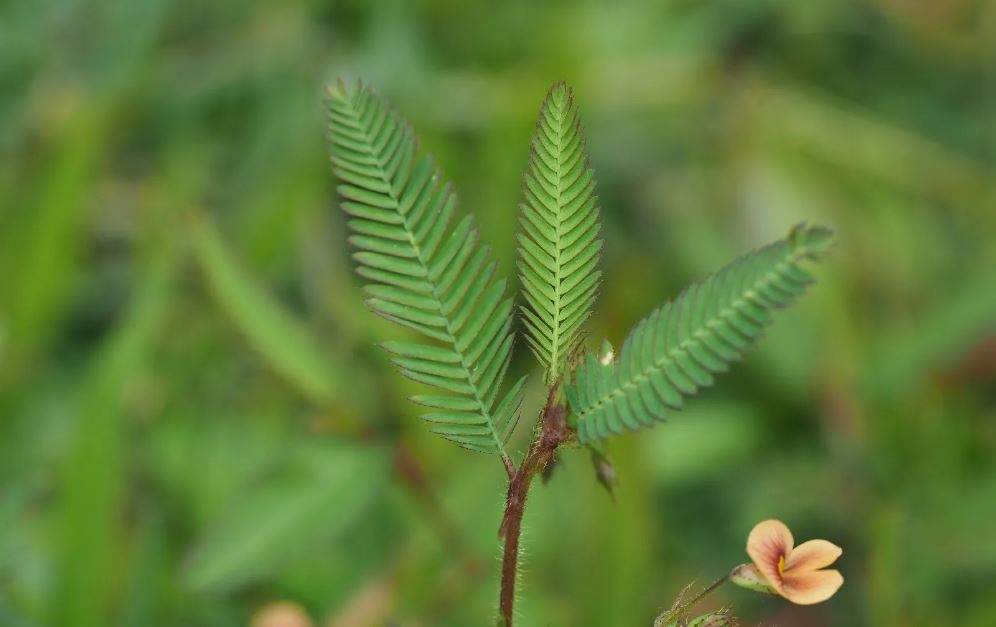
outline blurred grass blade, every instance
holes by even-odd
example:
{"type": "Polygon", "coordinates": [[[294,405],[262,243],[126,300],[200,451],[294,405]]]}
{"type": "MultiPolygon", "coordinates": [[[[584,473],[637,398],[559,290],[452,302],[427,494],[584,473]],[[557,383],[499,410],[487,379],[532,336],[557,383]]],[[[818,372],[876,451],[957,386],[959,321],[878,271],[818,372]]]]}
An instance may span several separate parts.
{"type": "MultiPolygon", "coordinates": [[[[995,198],[996,190],[990,168],[965,154],[948,149],[943,144],[887,118],[877,117],[857,107],[820,96],[815,96],[796,86],[780,84],[774,89],[765,89],[762,125],[771,135],[773,142],[793,144],[813,155],[866,176],[878,177],[898,186],[927,193],[940,193],[943,198],[950,198],[965,195],[985,200],[995,198]]],[[[988,202],[966,204],[966,209],[984,216],[988,202]]]]}
{"type": "Polygon", "coordinates": [[[104,154],[106,142],[103,138],[106,114],[103,110],[81,110],[56,140],[42,172],[29,184],[35,191],[23,207],[8,207],[11,213],[3,217],[4,232],[0,232],[0,331],[16,361],[28,355],[58,328],[56,321],[75,285],[74,279],[79,259],[77,252],[86,238],[82,232],[86,222],[86,201],[96,183],[94,173],[104,154]]]}
{"type": "Polygon", "coordinates": [[[194,591],[219,593],[232,590],[252,581],[276,574],[282,566],[315,550],[317,546],[328,542],[355,521],[381,494],[387,472],[387,457],[384,450],[335,445],[312,450],[312,463],[306,472],[276,479],[265,486],[254,490],[243,500],[234,504],[195,547],[184,578],[185,584],[194,591]]]}
{"type": "Polygon", "coordinates": [[[121,627],[141,627],[163,623],[165,619],[162,589],[172,575],[168,541],[169,531],[163,516],[158,512],[145,514],[143,519],[137,523],[134,535],[134,547],[130,562],[130,577],[124,593],[124,599],[118,615],[121,627]]]}
{"type": "Polygon", "coordinates": [[[51,606],[55,625],[71,627],[96,627],[106,625],[119,556],[115,552],[121,548],[121,501],[126,472],[124,454],[126,435],[123,405],[129,384],[150,356],[151,346],[160,332],[169,309],[174,264],[171,257],[162,257],[137,284],[141,286],[117,331],[101,347],[80,392],[80,416],[67,453],[62,489],[61,550],[55,602],[51,606]]]}
{"type": "Polygon", "coordinates": [[[961,285],[918,317],[914,327],[905,325],[880,337],[870,347],[864,377],[867,393],[885,400],[895,400],[913,391],[932,370],[939,370],[950,366],[975,345],[996,335],[996,271],[984,264],[973,276],[965,277],[961,285]]]}
{"type": "Polygon", "coordinates": [[[327,405],[342,396],[341,384],[351,378],[333,366],[318,348],[319,344],[309,331],[262,288],[240,267],[233,252],[207,217],[195,215],[191,220],[192,248],[194,257],[201,270],[215,300],[274,371],[317,405],[327,405]]]}

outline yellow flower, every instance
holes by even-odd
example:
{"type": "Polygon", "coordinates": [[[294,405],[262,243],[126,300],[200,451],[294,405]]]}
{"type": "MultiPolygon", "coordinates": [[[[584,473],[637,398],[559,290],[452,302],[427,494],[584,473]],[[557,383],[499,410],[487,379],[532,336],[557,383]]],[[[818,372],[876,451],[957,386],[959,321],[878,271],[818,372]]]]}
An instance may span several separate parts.
{"type": "Polygon", "coordinates": [[[843,553],[841,548],[826,540],[811,540],[794,547],[794,539],[786,525],[781,520],[764,520],[754,527],[747,540],[747,551],[754,565],[745,565],[736,569],[743,571],[741,575],[748,578],[757,575],[776,593],[794,603],[804,605],[819,603],[828,599],[839,589],[844,579],[838,570],[825,570],[843,553]]]}

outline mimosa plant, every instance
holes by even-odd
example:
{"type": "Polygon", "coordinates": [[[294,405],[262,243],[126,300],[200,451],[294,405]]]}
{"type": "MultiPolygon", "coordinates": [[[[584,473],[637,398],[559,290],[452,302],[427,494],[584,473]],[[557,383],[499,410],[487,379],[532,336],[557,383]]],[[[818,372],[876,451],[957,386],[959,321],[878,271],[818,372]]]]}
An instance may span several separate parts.
{"type": "Polygon", "coordinates": [[[503,546],[499,624],[512,625],[522,519],[531,481],[549,465],[558,449],[589,447],[606,482],[611,478],[599,448],[607,438],[654,426],[729,367],[757,340],[777,309],[790,305],[813,281],[808,265],[822,256],[831,244],[832,232],[826,227],[797,225],[782,239],[741,257],[648,314],[633,328],[618,351],[590,352],[583,341],[602,278],[599,266],[602,241],[598,200],[574,93],[564,82],[554,85],[542,105],[523,182],[523,201],[519,208],[519,282],[523,303],[516,308],[506,278],[499,276],[488,246],[480,243],[473,216],[459,213],[454,192],[430,157],[420,153],[410,125],[368,86],[339,83],[328,90],[331,158],[343,210],[347,216],[357,273],[365,280],[366,303],[372,311],[415,333],[382,344],[404,376],[426,385],[428,391],[410,399],[425,409],[421,417],[433,432],[468,450],[497,456],[509,477],[505,510],[499,533],[503,546]],[[516,339],[528,346],[542,370],[547,393],[530,446],[518,461],[506,445],[520,418],[525,378],[505,382],[516,339]],[[517,309],[522,330],[518,334],[513,323],[517,309]]]}

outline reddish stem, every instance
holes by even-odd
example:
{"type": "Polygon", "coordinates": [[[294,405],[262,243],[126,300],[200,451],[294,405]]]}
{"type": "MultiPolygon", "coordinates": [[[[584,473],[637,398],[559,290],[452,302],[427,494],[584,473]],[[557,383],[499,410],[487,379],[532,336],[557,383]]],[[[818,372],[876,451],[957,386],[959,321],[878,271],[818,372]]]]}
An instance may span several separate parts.
{"type": "Polygon", "coordinates": [[[503,561],[501,573],[500,612],[504,627],[512,627],[516,577],[518,569],[519,541],[526,500],[531,482],[552,460],[557,447],[567,439],[566,408],[556,402],[557,386],[553,386],[549,393],[547,403],[543,410],[541,430],[519,468],[512,474],[508,490],[505,511],[499,531],[499,537],[504,539],[503,561]]]}

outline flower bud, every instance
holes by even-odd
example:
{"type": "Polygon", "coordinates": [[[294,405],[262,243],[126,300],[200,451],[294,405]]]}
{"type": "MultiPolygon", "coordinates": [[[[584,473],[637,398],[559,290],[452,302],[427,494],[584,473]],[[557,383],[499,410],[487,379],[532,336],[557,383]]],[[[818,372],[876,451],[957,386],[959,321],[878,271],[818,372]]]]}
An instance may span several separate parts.
{"type": "Polygon", "coordinates": [[[730,614],[729,609],[724,608],[693,618],[688,618],[684,616],[669,616],[665,617],[666,622],[657,622],[654,627],[733,627],[739,623],[736,618],[730,614]]]}
{"type": "Polygon", "coordinates": [[[687,623],[687,627],[732,627],[737,624],[736,618],[730,615],[728,610],[724,609],[713,612],[691,619],[687,623]]]}
{"type": "Polygon", "coordinates": [[[547,465],[541,470],[541,478],[544,485],[548,484],[554,473],[561,464],[560,454],[555,453],[547,465]]]}
{"type": "Polygon", "coordinates": [[[747,563],[736,567],[731,572],[729,578],[730,582],[742,588],[773,595],[778,593],[768,584],[766,579],[761,575],[753,564],[747,563]]]}
{"type": "Polygon", "coordinates": [[[603,340],[603,342],[599,352],[599,362],[604,366],[610,365],[615,359],[615,352],[611,343],[607,340],[603,340]]]}
{"type": "Polygon", "coordinates": [[[592,464],[595,471],[596,479],[608,492],[613,499],[615,498],[615,489],[618,483],[618,477],[614,466],[605,454],[593,446],[590,447],[592,464]]]}

